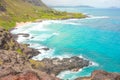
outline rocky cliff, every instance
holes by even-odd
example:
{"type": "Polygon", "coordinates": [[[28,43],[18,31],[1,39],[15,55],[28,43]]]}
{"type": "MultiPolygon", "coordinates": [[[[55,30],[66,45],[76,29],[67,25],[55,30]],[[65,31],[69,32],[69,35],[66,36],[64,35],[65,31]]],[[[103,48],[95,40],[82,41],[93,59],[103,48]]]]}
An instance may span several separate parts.
{"type": "Polygon", "coordinates": [[[4,29],[0,29],[0,80],[59,80],[59,79],[53,76],[51,76],[37,69],[32,67],[32,63],[29,61],[31,57],[37,55],[39,52],[37,50],[30,48],[29,48],[25,45],[18,44],[12,37],[12,36],[9,32],[4,29]]]}
{"type": "Polygon", "coordinates": [[[2,28],[0,28],[0,49],[5,50],[17,51],[20,55],[21,54],[25,53],[27,56],[27,57],[32,58],[30,57],[35,56],[39,54],[40,53],[36,50],[31,48],[26,47],[28,46],[23,44],[18,44],[13,38],[12,34],[9,33],[9,32],[2,28]],[[34,54],[33,55],[33,53],[34,53],[34,54]]]}

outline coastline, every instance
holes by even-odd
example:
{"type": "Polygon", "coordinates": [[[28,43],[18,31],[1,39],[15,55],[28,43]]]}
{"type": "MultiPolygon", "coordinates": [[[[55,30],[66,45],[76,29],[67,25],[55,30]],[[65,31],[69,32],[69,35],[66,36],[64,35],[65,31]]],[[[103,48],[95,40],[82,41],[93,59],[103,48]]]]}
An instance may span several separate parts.
{"type": "MultiPolygon", "coordinates": [[[[38,20],[37,22],[48,21],[46,20],[39,20],[41,21],[38,20]]],[[[104,18],[102,17],[95,17],[98,18],[104,18]]],[[[33,21],[33,23],[34,23],[34,22],[33,21]]],[[[40,55],[41,55],[41,54],[40,53],[40,55]]]]}
{"type": "Polygon", "coordinates": [[[27,22],[16,22],[16,26],[14,28],[21,26],[22,26],[32,23],[31,21],[27,22]]]}
{"type": "MultiPolygon", "coordinates": [[[[50,48],[46,47],[40,48],[38,51],[40,52],[40,54],[38,54],[37,57],[38,55],[43,55],[48,53],[44,53],[45,51],[48,51],[49,52],[48,50],[51,50],[50,48]],[[43,50],[43,51],[42,50],[43,50]],[[42,51],[42,52],[41,51],[42,51]],[[42,52],[43,52],[43,53],[42,52]]],[[[21,23],[17,23],[16,27],[15,28],[20,28],[20,26],[24,26],[28,24],[31,24],[32,22],[21,22],[21,23]]],[[[71,58],[72,56],[71,57],[62,57],[62,58],[56,56],[55,58],[47,58],[49,62],[50,59],[53,60],[57,58],[59,60],[59,59],[64,61],[65,58],[68,58],[68,59],[73,59],[71,58]]],[[[83,69],[82,68],[74,68],[70,70],[70,69],[69,70],[68,69],[64,69],[72,72],[77,72],[83,69]]],[[[44,21],[48,21],[48,20],[37,20],[37,21],[35,21],[35,23],[38,22],[40,23],[44,21]]],[[[60,72],[64,71],[64,70],[61,70],[62,71],[56,72],[55,74],[57,74],[56,76],[61,73],[60,72]]],[[[83,59],[89,61],[90,61],[81,56],[79,56],[80,59],[83,59]]],[[[62,20],[68,20],[68,19],[62,19],[62,20]]],[[[89,64],[89,66],[92,65],[92,63],[89,64]]],[[[24,35],[24,33],[23,34],[21,33],[22,35],[24,35]]],[[[39,61],[43,60],[44,58],[39,61]]],[[[70,19],[73,19],[73,18],[70,18],[70,19]]],[[[33,56],[33,57],[36,57],[36,56],[33,56]]],[[[19,44],[21,44],[20,42],[19,44]]],[[[30,46],[30,44],[28,44],[30,46]]],[[[88,65],[86,67],[88,67],[88,65]]],[[[37,59],[34,59],[37,60],[37,59]]],[[[18,36],[20,36],[18,35],[18,36]]],[[[75,19],[75,18],[74,19],[75,19]]],[[[34,22],[33,22],[34,23],[34,22]]],[[[13,29],[14,30],[14,29],[13,29]]],[[[14,35],[14,34],[13,34],[14,35]]],[[[30,34],[29,34],[30,35],[30,34]]],[[[34,36],[33,37],[34,37],[34,36]]],[[[39,60],[39,59],[38,59],[39,60]]],[[[87,63],[88,64],[88,63],[87,63]]]]}
{"type": "MultiPolygon", "coordinates": [[[[50,48],[46,47],[41,48],[39,50],[41,54],[39,54],[39,55],[50,55],[50,54],[52,55],[51,53],[48,53],[48,54],[46,53],[48,51],[49,52],[49,50],[51,50],[50,48]],[[42,51],[42,52],[41,52],[42,51]]],[[[83,68],[78,69],[80,68],[72,69],[72,70],[67,70],[71,72],[80,72],[80,70],[82,70],[83,68]]],[[[71,58],[71,57],[62,57],[62,58],[56,56],[55,58],[57,57],[59,59],[63,60],[63,58],[71,58]]],[[[38,22],[41,23],[45,21],[48,21],[48,20],[40,20],[40,21],[37,21],[38,24],[38,22]]],[[[84,59],[89,61],[88,59],[86,59],[83,57],[82,56],[79,56],[79,58],[84,59]]],[[[90,60],[91,64],[88,66],[87,67],[91,66],[93,64],[94,67],[94,63],[92,62],[90,60]]],[[[27,24],[33,23],[31,22],[24,23],[24,25],[23,26],[27,24]]],[[[58,73],[60,74],[60,72],[64,72],[64,70],[62,70],[60,72],[57,72],[57,76],[58,76],[58,73]]],[[[43,60],[44,58],[43,59],[36,59],[34,58],[35,60],[43,60]]],[[[31,45],[31,44],[28,44],[28,45],[31,45]]],[[[47,58],[47,59],[50,59],[50,58],[47,58]]],[[[36,57],[35,55],[34,57],[36,57]]],[[[19,28],[19,27],[16,27],[19,28]]],[[[69,19],[68,19],[69,20],[69,19]]],[[[70,20],[71,20],[71,19],[70,20]]],[[[34,23],[34,22],[33,22],[34,23]]],[[[44,26],[43,26],[44,27],[44,26]]],[[[29,34],[30,35],[30,34],[29,34]]],[[[34,36],[33,36],[34,37],[34,36]]],[[[38,56],[38,55],[37,56],[38,56]]],[[[54,59],[54,58],[53,58],[54,59]]]]}
{"type": "MultiPolygon", "coordinates": [[[[25,23],[20,23],[20,25],[18,23],[18,26],[24,26],[25,25],[31,23],[29,22],[25,23]]],[[[72,69],[70,70],[77,71],[80,69],[76,68],[74,69],[72,69]]],[[[52,60],[48,58],[48,60],[46,61],[52,60]]],[[[58,72],[56,72],[56,74],[60,73],[58,72]]],[[[65,70],[61,70],[60,72],[63,71],[65,70]]],[[[47,50],[46,48],[45,50],[47,50]]],[[[45,71],[47,71],[46,69],[45,71]]],[[[56,76],[55,74],[54,76],[56,76]]],[[[41,22],[42,22],[42,21],[41,20],[41,22]]],[[[18,27],[18,28],[19,28],[20,27],[18,27]]],[[[55,60],[56,60],[56,59],[55,58],[55,60]]],[[[58,60],[59,60],[59,59],[58,58],[58,60]]],[[[76,61],[77,61],[77,60],[76,59],[76,61]]]]}
{"type": "Polygon", "coordinates": [[[21,22],[16,22],[16,25],[13,27],[16,28],[17,27],[26,25],[31,23],[38,22],[46,21],[51,20],[63,20],[76,19],[81,19],[90,18],[90,16],[85,14],[82,14],[85,16],[80,18],[79,17],[77,18],[72,17],[66,18],[62,18],[50,19],[37,19],[33,21],[21,22]]]}

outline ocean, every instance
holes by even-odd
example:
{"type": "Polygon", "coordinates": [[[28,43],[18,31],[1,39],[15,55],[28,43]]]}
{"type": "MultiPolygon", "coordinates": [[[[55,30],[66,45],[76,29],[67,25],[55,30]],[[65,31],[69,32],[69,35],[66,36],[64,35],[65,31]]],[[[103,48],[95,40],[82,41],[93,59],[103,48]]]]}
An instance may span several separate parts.
{"type": "Polygon", "coordinates": [[[81,12],[85,14],[90,16],[89,18],[79,19],[56,20],[46,20],[46,21],[27,24],[23,26],[17,27],[18,28],[14,30],[11,32],[15,34],[20,33],[27,33],[31,35],[27,38],[20,35],[17,41],[21,43],[30,44],[30,47],[37,49],[44,48],[42,47],[47,47],[51,49],[48,51],[40,50],[42,54],[39,55],[33,58],[34,59],[40,60],[44,58],[50,58],[57,57],[62,58],[66,57],[77,56],[82,57],[89,60],[94,64],[92,65],[79,70],[78,72],[64,71],[60,73],[57,77],[61,78],[64,80],[73,80],[78,77],[88,76],[95,70],[104,70],[110,72],[119,72],[120,74],[120,9],[106,9],[90,8],[70,7],[68,8],[64,7],[58,7],[54,8],[54,9],[62,11],[75,12],[81,12]]]}

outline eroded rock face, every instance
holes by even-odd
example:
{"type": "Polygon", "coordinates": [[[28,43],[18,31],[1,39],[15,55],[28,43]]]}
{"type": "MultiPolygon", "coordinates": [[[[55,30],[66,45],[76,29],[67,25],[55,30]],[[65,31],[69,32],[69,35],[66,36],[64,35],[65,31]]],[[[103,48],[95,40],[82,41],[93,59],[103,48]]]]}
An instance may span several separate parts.
{"type": "Polygon", "coordinates": [[[13,39],[13,35],[12,35],[7,31],[4,29],[0,28],[0,49],[8,50],[17,51],[20,53],[24,53],[30,58],[39,54],[40,52],[39,51],[35,49],[29,48],[25,45],[19,44],[13,39]]]}
{"type": "Polygon", "coordinates": [[[1,61],[0,68],[1,66],[0,73],[0,77],[8,74],[16,72],[16,73],[21,72],[28,69],[32,69],[32,68],[28,60],[25,56],[21,55],[18,55],[20,54],[14,51],[0,50],[0,63],[1,61]]]}
{"type": "Polygon", "coordinates": [[[103,71],[97,70],[99,71],[94,71],[91,76],[92,77],[84,77],[76,79],[77,80],[120,80],[120,74],[116,73],[110,73],[103,71]]]}
{"type": "Polygon", "coordinates": [[[60,80],[54,76],[49,75],[44,72],[41,71],[37,69],[33,69],[30,62],[29,61],[29,60],[26,56],[22,55],[21,55],[15,51],[1,50],[0,51],[0,80],[60,80]]]}
{"type": "Polygon", "coordinates": [[[40,78],[35,72],[27,71],[28,72],[18,73],[13,73],[6,76],[0,78],[0,80],[43,80],[41,79],[40,78]]]}
{"type": "Polygon", "coordinates": [[[29,63],[29,59],[33,56],[37,55],[38,53],[38,51],[34,49],[26,47],[25,45],[18,44],[12,37],[12,36],[9,32],[4,29],[0,29],[0,80],[60,80],[54,76],[49,75],[44,72],[41,71],[37,69],[33,69],[30,62],[29,63]]]}
{"type": "Polygon", "coordinates": [[[59,58],[55,58],[51,59],[46,58],[41,61],[42,62],[45,64],[45,67],[42,68],[42,71],[44,71],[49,74],[55,74],[56,75],[62,71],[67,70],[72,70],[76,71],[84,67],[89,66],[89,64],[90,64],[88,60],[85,60],[81,58],[77,57],[72,57],[70,58],[63,58],[61,61],[59,58]]]}

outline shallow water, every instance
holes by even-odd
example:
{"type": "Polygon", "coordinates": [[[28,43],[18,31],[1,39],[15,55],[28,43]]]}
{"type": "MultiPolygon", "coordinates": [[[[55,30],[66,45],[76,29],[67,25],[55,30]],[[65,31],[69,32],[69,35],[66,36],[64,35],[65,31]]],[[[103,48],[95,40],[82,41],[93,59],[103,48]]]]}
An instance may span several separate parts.
{"type": "Polygon", "coordinates": [[[73,80],[78,77],[83,76],[89,76],[92,71],[100,69],[112,72],[120,72],[120,25],[120,9],[106,9],[86,8],[56,8],[54,9],[72,12],[82,12],[92,16],[90,17],[92,18],[80,19],[76,19],[60,20],[56,20],[44,21],[40,23],[33,23],[22,26],[11,32],[14,33],[21,33],[19,32],[25,33],[29,33],[30,35],[30,37],[29,38],[25,38],[21,36],[18,40],[18,42],[22,43],[26,43],[31,44],[30,48],[31,47],[38,49],[39,49],[42,47],[47,47],[52,48],[48,51],[43,51],[41,52],[46,54],[39,55],[36,57],[34,57],[34,59],[38,59],[40,60],[46,57],[50,57],[48,58],[54,57],[58,57],[60,58],[74,56],[81,56],[85,58],[90,60],[90,61],[94,62],[93,66],[90,66],[83,69],[78,72],[74,72],[66,71],[62,72],[57,76],[63,79],[66,79],[73,80]],[[35,38],[30,38],[33,37],[35,38]]]}

